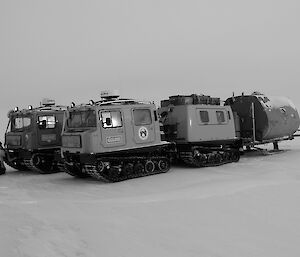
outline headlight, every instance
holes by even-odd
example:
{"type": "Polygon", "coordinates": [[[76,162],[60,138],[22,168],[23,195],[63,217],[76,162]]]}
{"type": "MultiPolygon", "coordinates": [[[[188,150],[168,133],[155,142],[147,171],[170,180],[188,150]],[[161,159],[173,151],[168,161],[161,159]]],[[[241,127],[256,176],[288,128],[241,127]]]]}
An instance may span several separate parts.
{"type": "Polygon", "coordinates": [[[81,146],[81,136],[79,135],[63,135],[62,138],[62,145],[63,147],[76,148],[80,148],[81,146]]]}
{"type": "Polygon", "coordinates": [[[6,138],[6,144],[9,146],[20,146],[21,144],[21,136],[19,135],[7,135],[6,138]]]}

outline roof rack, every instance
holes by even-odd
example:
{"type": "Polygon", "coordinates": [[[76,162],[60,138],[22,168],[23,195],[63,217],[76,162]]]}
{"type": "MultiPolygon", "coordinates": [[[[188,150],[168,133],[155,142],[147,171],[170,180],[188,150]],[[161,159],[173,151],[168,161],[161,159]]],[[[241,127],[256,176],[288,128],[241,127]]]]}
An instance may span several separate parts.
{"type": "Polygon", "coordinates": [[[219,105],[222,103],[221,102],[220,98],[208,96],[209,95],[204,95],[193,94],[189,95],[178,95],[170,96],[169,99],[163,100],[161,102],[161,106],[164,107],[168,106],[169,105],[199,105],[197,104],[206,105],[219,105]]]}
{"type": "Polygon", "coordinates": [[[96,102],[95,104],[101,106],[106,105],[123,104],[151,104],[151,102],[150,101],[146,101],[130,99],[118,99],[116,100],[106,101],[104,100],[96,102]]]}

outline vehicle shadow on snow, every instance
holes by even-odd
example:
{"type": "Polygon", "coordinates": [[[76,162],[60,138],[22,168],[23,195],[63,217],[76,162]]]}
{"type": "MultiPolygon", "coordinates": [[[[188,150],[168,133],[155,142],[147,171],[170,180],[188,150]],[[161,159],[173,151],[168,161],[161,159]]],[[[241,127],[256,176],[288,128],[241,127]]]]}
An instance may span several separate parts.
{"type": "Polygon", "coordinates": [[[27,176],[38,175],[44,175],[37,172],[30,170],[19,170],[11,169],[7,169],[6,174],[8,176],[25,176],[29,175],[27,176]]]}
{"type": "Polygon", "coordinates": [[[84,183],[91,184],[106,184],[108,183],[100,180],[96,180],[95,178],[89,177],[84,178],[76,177],[75,177],[63,172],[60,172],[60,174],[64,174],[58,178],[56,178],[56,182],[64,184],[69,183],[75,184],[73,183],[80,184],[78,183],[82,184],[84,183]]]}
{"type": "Polygon", "coordinates": [[[30,170],[17,170],[7,166],[7,170],[4,176],[7,176],[12,178],[15,177],[26,177],[30,178],[31,177],[35,177],[41,179],[49,180],[49,179],[53,182],[55,179],[55,183],[59,183],[63,184],[70,183],[79,183],[100,184],[110,184],[110,183],[103,181],[90,177],[83,178],[77,177],[72,176],[65,172],[59,172],[61,171],[51,173],[47,173],[43,174],[36,171],[30,170]]]}
{"type": "Polygon", "coordinates": [[[292,151],[291,149],[281,149],[277,150],[261,149],[250,149],[252,150],[248,150],[244,151],[241,155],[241,158],[245,157],[249,158],[250,157],[256,158],[254,157],[269,156],[279,154],[283,154],[292,151]]]}

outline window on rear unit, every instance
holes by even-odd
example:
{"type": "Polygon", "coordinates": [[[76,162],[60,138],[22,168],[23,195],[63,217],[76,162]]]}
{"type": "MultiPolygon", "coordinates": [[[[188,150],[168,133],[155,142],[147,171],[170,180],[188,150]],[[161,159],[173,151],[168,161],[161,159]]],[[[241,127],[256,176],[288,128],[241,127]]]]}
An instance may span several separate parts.
{"type": "Polygon", "coordinates": [[[218,123],[224,123],[225,121],[225,116],[223,111],[216,111],[216,115],[218,123]]]}
{"type": "Polygon", "coordinates": [[[210,122],[209,121],[209,118],[208,111],[200,111],[200,116],[201,122],[206,123],[210,122]]]}
{"type": "Polygon", "coordinates": [[[150,125],[152,122],[151,113],[149,109],[135,109],[134,111],[133,109],[134,122],[136,126],[145,125],[150,125]]]}

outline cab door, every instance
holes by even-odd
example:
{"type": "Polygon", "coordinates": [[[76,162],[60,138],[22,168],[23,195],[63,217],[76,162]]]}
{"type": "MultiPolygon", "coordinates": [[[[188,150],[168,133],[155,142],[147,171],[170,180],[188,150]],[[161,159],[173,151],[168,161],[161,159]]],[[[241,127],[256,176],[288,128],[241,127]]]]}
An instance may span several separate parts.
{"type": "Polygon", "coordinates": [[[112,109],[114,110],[100,110],[99,113],[101,128],[101,138],[102,138],[101,142],[102,146],[107,148],[111,147],[115,147],[124,146],[126,143],[125,131],[124,124],[121,111],[116,109],[112,109]]]}
{"type": "Polygon", "coordinates": [[[38,142],[39,146],[59,146],[61,143],[61,137],[60,139],[61,132],[62,126],[61,128],[61,123],[58,122],[58,118],[53,114],[42,114],[37,116],[37,128],[38,142]]]}
{"type": "Polygon", "coordinates": [[[152,114],[152,112],[150,108],[134,108],[132,111],[133,127],[134,139],[135,143],[141,144],[146,143],[154,142],[155,140],[155,123],[154,118],[152,114]]]}

